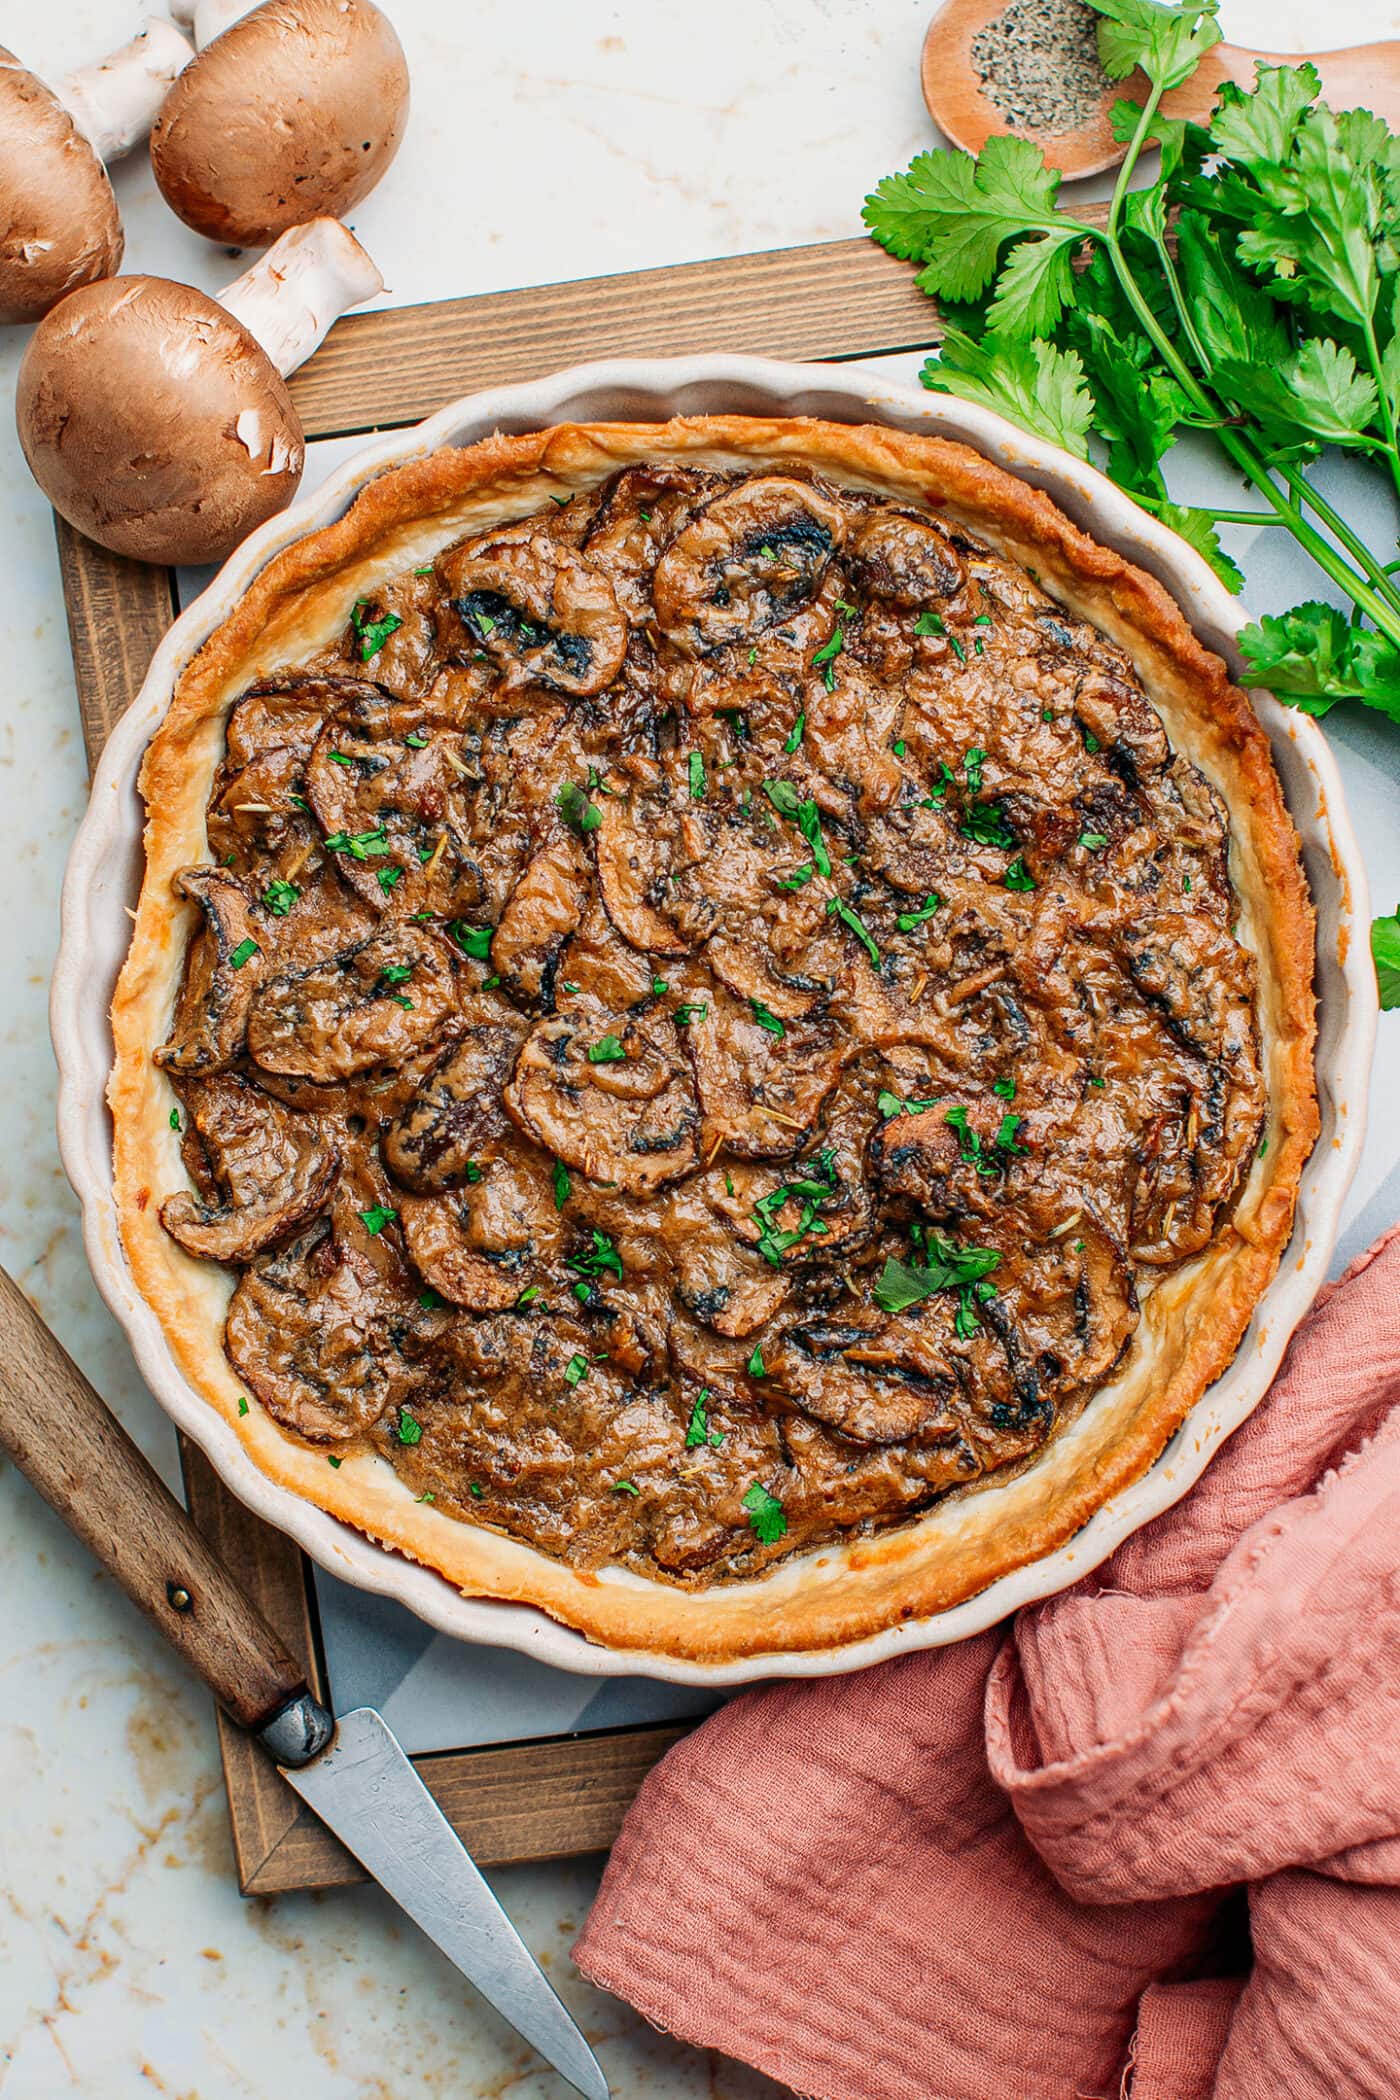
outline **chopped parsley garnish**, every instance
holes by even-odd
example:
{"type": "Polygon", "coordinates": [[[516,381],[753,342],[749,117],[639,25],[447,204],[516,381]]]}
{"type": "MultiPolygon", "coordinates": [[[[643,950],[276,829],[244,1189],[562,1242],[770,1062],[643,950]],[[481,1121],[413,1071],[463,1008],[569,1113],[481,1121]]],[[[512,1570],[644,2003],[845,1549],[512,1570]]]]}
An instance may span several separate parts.
{"type": "Polygon", "coordinates": [[[798,713],[793,727],[783,745],[784,754],[793,755],[801,744],[805,729],[805,710],[798,713]]]}
{"type": "Polygon", "coordinates": [[[389,964],[380,971],[380,982],[390,985],[406,982],[413,973],[414,964],[389,964]]]}
{"type": "Polygon", "coordinates": [[[356,762],[352,756],[333,750],[329,755],[330,761],[344,767],[352,767],[356,762]]]}
{"type": "Polygon", "coordinates": [[[327,1463],[333,1469],[339,1470],[342,1464],[342,1460],[338,1457],[332,1455],[328,1455],[327,1463]]]}
{"type": "Polygon", "coordinates": [[[964,664],[966,663],[966,651],[958,637],[950,632],[947,636],[949,645],[958,661],[964,664]]]}
{"type": "Polygon", "coordinates": [[[418,1503],[423,1504],[433,1503],[436,1500],[434,1491],[426,1490],[415,1498],[418,1503]]]}
{"type": "Polygon", "coordinates": [[[588,1063],[595,1065],[624,1061],[627,1057],[627,1052],[619,1037],[614,1034],[606,1034],[595,1043],[589,1046],[586,1053],[588,1063]]]}
{"type": "Polygon", "coordinates": [[[748,1515],[748,1522],[760,1543],[775,1543],[786,1534],[788,1527],[780,1499],[774,1496],[756,1479],[746,1491],[742,1499],[742,1505],[748,1515]]]}
{"type": "Polygon", "coordinates": [[[531,1285],[521,1290],[514,1302],[514,1309],[525,1309],[542,1296],[540,1287],[531,1285]]]}
{"type": "Polygon", "coordinates": [[[821,875],[829,877],[832,872],[832,864],[822,835],[819,810],[814,800],[800,798],[790,781],[779,780],[763,783],[765,793],[774,809],[788,821],[796,823],[811,849],[817,870],[821,875]]]}
{"type": "Polygon", "coordinates": [[[495,928],[487,927],[470,927],[462,918],[449,922],[447,929],[448,934],[467,956],[480,961],[488,961],[495,928]]]}
{"type": "Polygon", "coordinates": [[[241,969],[252,957],[260,952],[259,944],[250,937],[245,939],[235,947],[228,957],[229,966],[235,971],[241,969]]]}
{"type": "Polygon", "coordinates": [[[558,791],[554,800],[564,822],[580,836],[586,836],[597,829],[602,821],[602,814],[575,782],[567,782],[558,791]]]}
{"type": "Polygon", "coordinates": [[[1190,874],[1183,877],[1183,882],[1182,886],[1185,893],[1190,893],[1192,885],[1190,874]]]}
{"type": "Polygon", "coordinates": [[[923,1237],[926,1262],[914,1265],[889,1256],[873,1291],[874,1302],[883,1311],[892,1314],[902,1312],[944,1289],[963,1289],[976,1284],[996,1269],[1002,1257],[996,1250],[964,1246],[945,1240],[930,1228],[923,1237]]]}
{"type": "Polygon", "coordinates": [[[172,1131],[179,1133],[181,1129],[181,1120],[179,1108],[172,1108],[169,1117],[169,1126],[172,1131]]]}
{"type": "Polygon", "coordinates": [[[1098,752],[1101,747],[1098,738],[1086,729],[1081,731],[1084,750],[1091,755],[1098,752]]]}
{"type": "Polygon", "coordinates": [[[564,981],[562,988],[565,993],[576,995],[580,992],[580,987],[576,982],[568,981],[564,981]]]}
{"type": "Polygon", "coordinates": [[[923,799],[919,806],[931,809],[939,807],[945,799],[949,786],[954,784],[956,776],[944,761],[939,763],[939,778],[931,788],[927,797],[923,799]]]}
{"type": "Polygon", "coordinates": [[[1037,885],[1027,869],[1023,855],[1018,855],[1007,868],[1003,881],[1004,887],[1010,890],[1027,892],[1036,890],[1037,885]]]}
{"type": "Polygon", "coordinates": [[[888,1089],[881,1089],[877,1097],[877,1107],[884,1120],[889,1121],[902,1114],[916,1115],[937,1106],[937,1098],[926,1100],[904,1099],[888,1089]]]}
{"type": "Polygon", "coordinates": [[[756,1345],[748,1361],[747,1368],[748,1375],[756,1379],[766,1377],[766,1368],[760,1345],[756,1345]]]}
{"type": "Polygon", "coordinates": [[[704,799],[707,791],[707,782],[703,753],[693,750],[688,756],[687,769],[689,793],[692,799],[704,799]]]}
{"type": "Polygon", "coordinates": [[[1105,1079],[1099,1076],[1092,1075],[1088,1075],[1087,1080],[1087,1084],[1101,1088],[1105,1087],[1106,1083],[1105,1079]]]}
{"type": "Polygon", "coordinates": [[[809,862],[794,869],[791,875],[779,881],[778,886],[782,890],[795,891],[811,880],[815,872],[814,865],[809,862]]]}
{"type": "Polygon", "coordinates": [[[985,751],[978,747],[971,747],[964,753],[963,764],[965,777],[968,788],[975,793],[980,792],[982,785],[982,769],[987,755],[985,751]]]}
{"type": "Polygon", "coordinates": [[[447,1302],[435,1289],[426,1286],[419,1294],[418,1303],[421,1308],[428,1310],[439,1309],[447,1302]]]}
{"type": "Polygon", "coordinates": [[[380,887],[387,893],[401,880],[402,870],[397,867],[378,869],[376,877],[380,887]]]}
{"type": "Polygon", "coordinates": [[[411,749],[422,749],[428,744],[429,740],[426,734],[418,729],[407,734],[404,739],[405,744],[411,749]]]}
{"type": "Polygon", "coordinates": [[[966,1106],[958,1105],[946,1112],[944,1120],[956,1133],[960,1142],[960,1157],[963,1163],[973,1165],[979,1174],[985,1176],[989,1175],[995,1170],[984,1162],[982,1155],[983,1150],[981,1136],[969,1126],[966,1106]]]}
{"type": "Polygon", "coordinates": [[[406,1446],[416,1446],[421,1440],[423,1432],[421,1423],[417,1420],[406,1406],[400,1406],[397,1427],[397,1439],[400,1444],[406,1446]]]}
{"type": "Polygon", "coordinates": [[[990,627],[993,623],[991,616],[984,613],[975,617],[972,623],[975,626],[984,627],[990,627]]]}
{"type": "Polygon", "coordinates": [[[946,634],[946,628],[942,617],[936,612],[926,611],[921,613],[915,621],[914,634],[920,637],[942,636],[946,634]]]}
{"type": "Polygon", "coordinates": [[[929,892],[920,908],[897,914],[897,924],[900,931],[906,933],[911,932],[931,918],[940,908],[942,900],[937,892],[929,892]]]}
{"type": "Polygon", "coordinates": [[[652,519],[652,512],[645,509],[639,509],[638,515],[643,522],[651,523],[652,519]]]}
{"type": "Polygon", "coordinates": [[[674,1019],[678,1025],[687,1026],[706,1019],[708,1011],[707,1005],[703,1003],[684,1003],[674,1011],[674,1019]]]}
{"type": "Polygon", "coordinates": [[[476,1161],[468,1160],[463,1167],[463,1175],[466,1182],[474,1185],[479,1183],[483,1178],[483,1171],[476,1161]]]}
{"type": "Polygon", "coordinates": [[[388,994],[393,1003],[398,1004],[404,1011],[414,1011],[414,1003],[407,995],[399,993],[388,994]]]}
{"type": "Polygon", "coordinates": [[[1078,842],[1080,846],[1091,852],[1097,852],[1103,849],[1109,842],[1108,835],[1089,831],[1085,831],[1080,834],[1078,842]]]}
{"type": "Polygon", "coordinates": [[[390,851],[387,831],[382,824],[374,830],[353,834],[341,831],[328,835],[323,842],[327,850],[347,853],[358,862],[364,862],[373,857],[381,857],[390,851]]]}
{"type": "Polygon", "coordinates": [[[552,1183],[556,1210],[561,1211],[571,1195],[571,1180],[567,1169],[562,1161],[556,1160],[553,1170],[552,1183]]]}
{"type": "Polygon", "coordinates": [[[756,646],[751,646],[748,652],[747,662],[749,667],[753,667],[756,661],[758,652],[756,646]]]}
{"type": "Polygon", "coordinates": [[[712,1429],[708,1423],[707,1405],[710,1395],[709,1387],[705,1387],[699,1392],[692,1409],[684,1441],[685,1448],[690,1449],[705,1445],[717,1446],[724,1441],[723,1432],[712,1429]]]}
{"type": "Polygon", "coordinates": [[[873,966],[878,969],[880,965],[880,951],[860,916],[841,897],[831,897],[826,908],[828,915],[834,914],[855,934],[867,951],[873,966]]]}
{"type": "Polygon", "coordinates": [[[1016,846],[1017,840],[1008,823],[1001,805],[996,802],[974,802],[968,806],[959,829],[962,835],[978,844],[1005,850],[1016,846]]]}
{"type": "Polygon", "coordinates": [[[564,1375],[566,1384],[575,1389],[586,1378],[590,1369],[587,1357],[580,1353],[575,1353],[570,1359],[565,1369],[564,1375]]]}
{"type": "Polygon", "coordinates": [[[634,1482],[626,1478],[620,1478],[612,1483],[610,1493],[624,1493],[635,1497],[639,1496],[640,1491],[634,1482]]]}
{"type": "Polygon", "coordinates": [[[274,878],[268,885],[262,896],[263,907],[276,916],[287,916],[302,892],[297,885],[279,878],[274,878]]]}
{"type": "Polygon", "coordinates": [[[1016,1082],[1014,1076],[1008,1076],[996,1081],[993,1085],[992,1090],[995,1094],[1008,1101],[1014,1101],[1016,1094],[1016,1082]]]}
{"type": "Polygon", "coordinates": [[[473,1482],[469,1484],[469,1491],[472,1496],[479,1499],[483,1496],[485,1491],[481,1484],[473,1482]]]}
{"type": "Polygon", "coordinates": [[[758,1252],[774,1267],[780,1266],[783,1256],[810,1234],[823,1234],[828,1230],[818,1214],[821,1205],[837,1193],[839,1185],[834,1174],[835,1152],[825,1148],[812,1163],[812,1172],[780,1185],[756,1202],[753,1210],[761,1228],[756,1243],[758,1252]],[[799,1210],[799,1223],[792,1229],[779,1229],[775,1220],[788,1202],[792,1202],[799,1210]]]}
{"type": "Polygon", "coordinates": [[[590,793],[600,793],[610,796],[616,796],[617,790],[609,786],[597,768],[590,766],[587,773],[587,788],[590,793]]]}
{"type": "Polygon", "coordinates": [[[375,620],[367,620],[365,616],[369,609],[369,600],[360,599],[352,607],[351,624],[359,645],[360,660],[367,662],[377,655],[391,635],[403,625],[400,615],[388,613],[375,620]]]}
{"type": "Polygon", "coordinates": [[[1025,1153],[1029,1148],[1017,1140],[1017,1133],[1024,1120],[1022,1116],[1008,1112],[1003,1117],[993,1140],[994,1145],[1001,1150],[1012,1153],[1025,1153]]]}
{"type": "Polygon", "coordinates": [[[846,638],[842,620],[838,615],[831,636],[814,654],[811,660],[811,667],[821,671],[823,685],[828,692],[834,691],[836,683],[835,660],[844,651],[846,638]]]}
{"type": "Polygon", "coordinates": [[[249,1404],[248,1399],[244,1396],[240,1395],[238,1412],[240,1417],[246,1416],[249,1412],[249,1404]]]}
{"type": "Polygon", "coordinates": [[[584,1276],[597,1276],[609,1271],[621,1279],[624,1273],[621,1258],[614,1241],[607,1233],[594,1228],[591,1233],[592,1247],[584,1253],[566,1255],[566,1264],[584,1276]]]}
{"type": "Polygon", "coordinates": [[[371,1236],[378,1236],[387,1224],[398,1216],[397,1210],[391,1207],[376,1205],[359,1213],[360,1218],[371,1236]]]}
{"type": "Polygon", "coordinates": [[[651,982],[651,992],[653,996],[661,996],[667,993],[669,989],[668,981],[654,975],[651,982]]]}
{"type": "Polygon", "coordinates": [[[756,1022],[765,1031],[779,1038],[784,1037],[786,1032],[784,1024],[762,1001],[751,997],[749,1002],[756,1022]]]}

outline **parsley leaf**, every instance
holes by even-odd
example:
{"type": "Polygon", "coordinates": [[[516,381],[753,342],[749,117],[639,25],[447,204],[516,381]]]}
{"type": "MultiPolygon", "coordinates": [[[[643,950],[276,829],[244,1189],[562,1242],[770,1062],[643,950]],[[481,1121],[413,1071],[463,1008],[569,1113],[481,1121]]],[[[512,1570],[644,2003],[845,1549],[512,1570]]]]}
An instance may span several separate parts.
{"type": "Polygon", "coordinates": [[[567,782],[559,789],[555,797],[556,805],[565,823],[580,836],[585,836],[598,829],[602,821],[602,814],[575,782],[567,782]]]}
{"type": "Polygon", "coordinates": [[[766,1544],[775,1543],[786,1534],[788,1527],[780,1499],[774,1496],[755,1479],[742,1497],[742,1506],[748,1514],[748,1522],[759,1542],[766,1544]]]}
{"type": "Polygon", "coordinates": [[[228,956],[229,967],[235,971],[242,969],[253,956],[261,952],[258,942],[249,937],[237,945],[228,956]]]}
{"type": "Polygon", "coordinates": [[[450,921],[447,927],[448,934],[467,956],[480,961],[488,961],[495,929],[490,927],[471,927],[463,919],[450,921]]]}
{"type": "Polygon", "coordinates": [[[415,1446],[421,1442],[423,1432],[421,1424],[405,1404],[399,1410],[396,1433],[398,1442],[404,1446],[415,1446]]]}
{"type": "Polygon", "coordinates": [[[746,1366],[749,1376],[758,1379],[766,1376],[766,1368],[760,1344],[755,1346],[746,1366]]]}
{"type": "Polygon", "coordinates": [[[375,1205],[358,1214],[371,1236],[378,1236],[387,1224],[398,1216],[397,1210],[391,1207],[375,1205]]]}
{"type": "Polygon", "coordinates": [[[780,1038],[784,1037],[786,1032],[784,1024],[770,1009],[759,1000],[751,997],[749,1001],[755,1021],[767,1032],[780,1038]]]}
{"type": "Polygon", "coordinates": [[[706,773],[702,752],[692,750],[688,759],[688,783],[690,796],[694,799],[703,799],[707,791],[706,773]]]}
{"type": "Polygon", "coordinates": [[[710,1397],[710,1389],[706,1387],[700,1390],[692,1409],[684,1441],[685,1448],[690,1449],[705,1445],[718,1446],[724,1441],[724,1433],[711,1428],[708,1421],[707,1404],[710,1397]]]}
{"type": "Polygon", "coordinates": [[[392,634],[403,625],[401,616],[390,613],[375,619],[366,619],[370,601],[361,599],[352,607],[351,620],[352,628],[359,645],[359,654],[362,661],[368,662],[376,656],[392,634]]]}
{"type": "Polygon", "coordinates": [[[586,1053],[589,1064],[597,1065],[626,1061],[627,1052],[619,1037],[614,1034],[606,1034],[595,1043],[589,1046],[586,1053]]]}
{"type": "Polygon", "coordinates": [[[990,409],[1083,460],[1088,458],[1088,436],[1096,410],[1081,358],[1074,348],[1061,349],[1038,337],[1028,340],[989,334],[980,345],[957,329],[947,329],[938,356],[927,361],[919,374],[925,388],[954,395],[990,409]]]}
{"type": "Polygon", "coordinates": [[[582,1275],[594,1277],[609,1271],[621,1279],[624,1272],[620,1254],[613,1239],[606,1233],[593,1227],[591,1234],[592,1244],[589,1250],[581,1254],[565,1255],[566,1264],[582,1275]]]}
{"type": "Polygon", "coordinates": [[[889,1256],[873,1291],[874,1302],[882,1310],[893,1315],[906,1310],[944,1289],[966,1287],[993,1273],[1002,1258],[996,1250],[963,1246],[943,1239],[930,1229],[923,1237],[928,1260],[918,1266],[889,1256]]]}
{"type": "Polygon", "coordinates": [[[1098,34],[1100,63],[1111,78],[1121,79],[1140,67],[1150,82],[1166,91],[1178,86],[1191,75],[1203,54],[1220,41],[1222,32],[1214,18],[1218,0],[1189,0],[1187,5],[1166,7],[1149,0],[1089,0],[1101,18],[1098,34]]]}
{"type": "Polygon", "coordinates": [[[801,744],[805,728],[805,711],[799,711],[792,729],[782,747],[785,754],[790,755],[795,753],[801,744]]]}
{"type": "Polygon", "coordinates": [[[1381,1006],[1384,1011],[1400,1008],[1400,905],[1395,913],[1390,917],[1378,917],[1372,922],[1371,947],[1377,976],[1381,1006]]]}
{"type": "Polygon", "coordinates": [[[930,892],[925,898],[923,904],[916,909],[899,913],[896,922],[900,932],[911,932],[924,923],[940,909],[942,900],[938,893],[930,892]]]}
{"type": "Polygon", "coordinates": [[[295,884],[280,878],[274,878],[269,883],[262,896],[262,903],[269,912],[276,916],[285,916],[289,914],[294,904],[301,894],[300,888],[295,884]]]}
{"type": "Polygon", "coordinates": [[[556,1159],[553,1167],[552,1182],[556,1211],[562,1211],[571,1194],[571,1181],[569,1173],[563,1162],[556,1159]]]}

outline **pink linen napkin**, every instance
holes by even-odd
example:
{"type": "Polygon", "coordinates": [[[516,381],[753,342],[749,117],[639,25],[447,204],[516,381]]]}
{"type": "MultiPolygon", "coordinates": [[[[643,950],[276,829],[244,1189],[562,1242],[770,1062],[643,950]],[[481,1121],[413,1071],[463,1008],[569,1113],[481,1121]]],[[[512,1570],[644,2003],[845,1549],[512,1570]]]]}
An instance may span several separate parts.
{"type": "Polygon", "coordinates": [[[851,1677],[785,1684],[738,1698],[675,1748],[650,1776],[625,1824],[575,1955],[584,1973],[681,2038],[735,2055],[818,2100],[1240,2100],[1400,2100],[1400,1227],[1318,1300],[1265,1402],[1225,1446],[1185,1502],[1133,1537],[1095,1575],[1000,1630],[851,1677]],[[1252,1949],[1236,1925],[1246,1889],[1252,1949]]]}

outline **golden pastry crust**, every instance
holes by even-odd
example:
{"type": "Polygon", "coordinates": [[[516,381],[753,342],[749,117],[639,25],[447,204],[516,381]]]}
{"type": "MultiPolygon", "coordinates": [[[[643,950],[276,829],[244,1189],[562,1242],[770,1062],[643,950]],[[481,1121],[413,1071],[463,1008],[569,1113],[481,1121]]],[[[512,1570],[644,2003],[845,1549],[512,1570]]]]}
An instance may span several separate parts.
{"type": "Polygon", "coordinates": [[[1080,532],[1047,497],[958,444],[866,426],[702,416],[658,425],[568,426],[437,453],[371,481],[343,518],[278,554],[187,669],[143,765],[147,866],[132,942],[113,1004],[116,1191],[127,1258],[189,1384],[231,1424],[251,1459],[272,1480],[473,1594],[531,1603],[604,1645],[719,1664],[754,1655],[834,1648],[949,1608],[1065,1543],[1103,1504],[1147,1470],[1208,1385],[1232,1362],[1289,1237],[1301,1172],[1319,1130],[1314,1078],[1313,913],[1268,741],[1249,704],[1158,582],[1080,532]],[[383,1458],[359,1452],[334,1469],[246,1397],[222,1346],[231,1277],[185,1254],[159,1226],[159,1198],[184,1183],[169,1086],[150,1055],[167,1033],[193,913],[171,888],[176,869],[207,857],[205,809],[230,706],[253,679],[303,662],[338,638],[355,600],[473,531],[529,514],[549,496],[593,487],[624,465],[667,460],[741,470],[799,464],[839,484],[933,504],[941,520],[975,532],[1128,654],[1174,745],[1221,791],[1231,815],[1230,873],[1241,910],[1236,934],[1258,959],[1258,1015],[1269,1104],[1266,1142],[1229,1218],[1203,1253],[1168,1275],[1145,1300],[1139,1330],[1110,1383],[1016,1477],[999,1477],[873,1539],[856,1539],[791,1558],[757,1578],[684,1590],[620,1568],[577,1570],[523,1544],[423,1505],[383,1458]]]}

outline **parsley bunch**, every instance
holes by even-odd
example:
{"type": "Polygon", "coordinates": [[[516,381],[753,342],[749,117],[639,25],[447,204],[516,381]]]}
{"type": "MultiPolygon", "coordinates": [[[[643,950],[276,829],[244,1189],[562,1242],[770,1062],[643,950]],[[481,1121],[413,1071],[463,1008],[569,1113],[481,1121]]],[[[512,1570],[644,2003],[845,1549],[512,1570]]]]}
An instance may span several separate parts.
{"type": "Polygon", "coordinates": [[[1059,179],[1029,142],[995,136],[976,159],[958,151],[925,152],[866,199],[865,224],[890,253],[922,263],[918,285],[958,311],[923,384],[981,404],[1086,460],[1092,438],[1111,478],[1200,551],[1234,592],[1243,580],[1216,535],[1221,522],[1286,528],[1346,602],[1347,610],[1315,600],[1246,626],[1239,640],[1249,678],[1317,717],[1351,698],[1400,720],[1400,565],[1371,550],[1306,472],[1328,446],[1369,458],[1400,495],[1400,140],[1366,110],[1330,111],[1312,65],[1259,67],[1252,91],[1224,83],[1208,128],[1163,116],[1158,104],[1220,39],[1215,0],[1089,0],[1099,15],[1100,61],[1113,79],[1141,68],[1150,86],[1145,102],[1114,105],[1114,134],[1128,146],[1103,228],[1059,209],[1059,179]],[[1259,508],[1185,508],[1171,500],[1160,463],[1182,429],[1210,432],[1259,508]],[[1149,188],[1130,187],[1143,150],[1161,146],[1161,174],[1149,188]]]}

